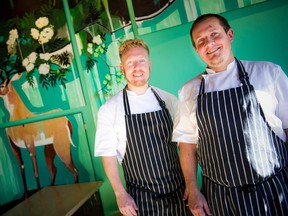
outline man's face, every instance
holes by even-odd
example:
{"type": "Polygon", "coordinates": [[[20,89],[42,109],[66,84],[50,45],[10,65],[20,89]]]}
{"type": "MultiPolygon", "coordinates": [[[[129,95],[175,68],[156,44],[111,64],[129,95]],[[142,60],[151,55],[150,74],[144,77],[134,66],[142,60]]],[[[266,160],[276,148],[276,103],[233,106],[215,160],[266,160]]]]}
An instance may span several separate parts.
{"type": "Polygon", "coordinates": [[[126,78],[127,82],[128,88],[132,89],[135,87],[139,87],[148,86],[148,82],[150,74],[151,61],[149,59],[148,51],[142,47],[134,47],[132,48],[131,48],[122,55],[120,67],[126,78]]]}
{"type": "Polygon", "coordinates": [[[207,64],[209,68],[217,72],[222,71],[226,69],[229,63],[230,63],[234,60],[234,56],[232,50],[231,44],[233,40],[234,36],[233,30],[229,29],[227,34],[224,29],[220,24],[217,18],[208,18],[208,19],[198,24],[194,29],[192,33],[192,37],[195,44],[195,49],[198,54],[203,61],[207,64]]]}

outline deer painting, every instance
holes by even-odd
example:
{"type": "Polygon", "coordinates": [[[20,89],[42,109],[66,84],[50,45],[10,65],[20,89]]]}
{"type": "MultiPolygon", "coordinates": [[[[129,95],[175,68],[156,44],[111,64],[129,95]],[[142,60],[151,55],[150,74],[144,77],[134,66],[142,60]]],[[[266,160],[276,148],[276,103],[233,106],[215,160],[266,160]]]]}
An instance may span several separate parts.
{"type": "MultiPolygon", "coordinates": [[[[21,154],[20,148],[24,148],[27,149],[31,158],[38,189],[40,189],[40,183],[35,152],[35,148],[38,146],[43,145],[46,162],[51,178],[51,185],[55,184],[55,180],[57,169],[54,163],[54,159],[57,154],[69,171],[73,174],[75,183],[78,183],[78,172],[73,163],[70,150],[70,147],[72,143],[71,137],[72,131],[72,126],[69,120],[65,117],[56,118],[12,127],[6,129],[9,141],[13,152],[21,168],[21,173],[24,185],[24,192],[27,197],[27,187],[23,160],[21,154]]],[[[35,116],[36,114],[31,113],[24,104],[9,80],[5,79],[0,85],[0,95],[3,99],[6,108],[10,114],[10,122],[35,116]]]]}

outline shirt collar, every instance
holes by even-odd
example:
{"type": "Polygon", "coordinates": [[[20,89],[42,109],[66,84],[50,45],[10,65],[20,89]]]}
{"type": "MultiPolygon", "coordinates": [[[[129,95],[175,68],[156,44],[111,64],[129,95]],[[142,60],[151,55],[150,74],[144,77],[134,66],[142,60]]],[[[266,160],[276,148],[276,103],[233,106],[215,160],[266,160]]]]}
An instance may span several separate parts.
{"type": "MultiPolygon", "coordinates": [[[[236,63],[235,59],[228,65],[226,70],[220,72],[222,72],[229,71],[235,67],[236,63]]],[[[214,70],[207,68],[206,67],[206,71],[208,75],[213,74],[219,73],[214,71],[214,70]]]]}
{"type": "MultiPolygon", "coordinates": [[[[128,95],[133,96],[137,96],[138,94],[130,90],[126,89],[128,95]]],[[[143,95],[145,95],[150,92],[152,92],[151,87],[150,85],[149,85],[146,91],[143,95]]]]}

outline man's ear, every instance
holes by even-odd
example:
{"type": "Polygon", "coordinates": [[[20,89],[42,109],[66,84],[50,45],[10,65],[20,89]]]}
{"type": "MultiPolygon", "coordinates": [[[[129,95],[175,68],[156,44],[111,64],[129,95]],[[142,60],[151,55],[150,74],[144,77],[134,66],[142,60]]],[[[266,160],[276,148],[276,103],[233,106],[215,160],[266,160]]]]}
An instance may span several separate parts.
{"type": "Polygon", "coordinates": [[[124,74],[124,68],[121,62],[120,65],[120,69],[123,74],[124,74]]]}
{"type": "Polygon", "coordinates": [[[227,34],[231,42],[234,40],[234,32],[231,27],[227,32],[227,34]]]}

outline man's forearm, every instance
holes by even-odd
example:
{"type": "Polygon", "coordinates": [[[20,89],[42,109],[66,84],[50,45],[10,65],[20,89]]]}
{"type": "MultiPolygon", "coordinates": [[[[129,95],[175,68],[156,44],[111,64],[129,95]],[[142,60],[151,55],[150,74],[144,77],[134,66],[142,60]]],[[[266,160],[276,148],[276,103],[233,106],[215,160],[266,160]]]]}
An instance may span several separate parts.
{"type": "Polygon", "coordinates": [[[180,160],[181,166],[185,180],[186,187],[190,187],[189,188],[194,190],[197,189],[197,169],[198,165],[197,158],[197,145],[195,144],[181,143],[179,144],[180,150],[180,160]]]}
{"type": "Polygon", "coordinates": [[[120,193],[124,193],[125,191],[125,189],[122,182],[118,168],[118,164],[117,161],[116,156],[103,156],[102,159],[105,172],[112,186],[116,196],[120,193]]]}

